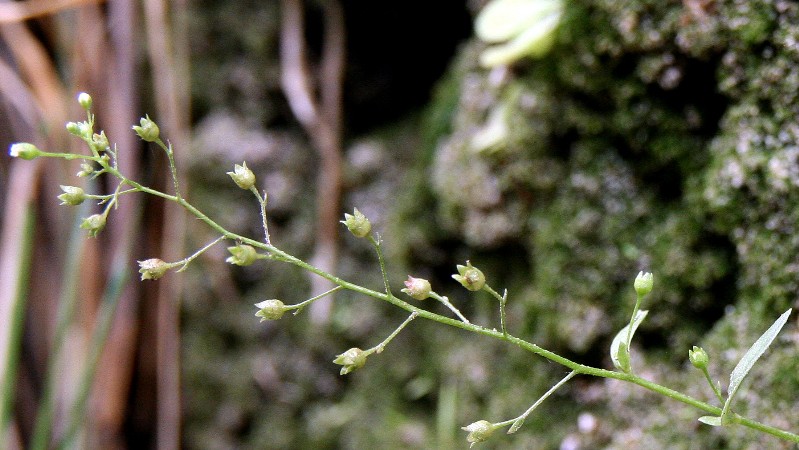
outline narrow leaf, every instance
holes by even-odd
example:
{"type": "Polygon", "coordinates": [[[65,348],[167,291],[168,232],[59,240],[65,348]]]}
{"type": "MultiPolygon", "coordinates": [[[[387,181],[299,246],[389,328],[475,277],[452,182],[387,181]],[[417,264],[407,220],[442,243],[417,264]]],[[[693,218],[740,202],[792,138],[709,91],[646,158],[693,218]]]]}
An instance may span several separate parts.
{"type": "MultiPolygon", "coordinates": [[[[628,339],[628,330],[631,325],[627,325],[619,331],[613,340],[610,349],[610,355],[613,363],[616,368],[625,372],[630,372],[629,357],[629,349],[626,348],[626,344],[628,339]],[[620,352],[624,352],[624,354],[620,354],[620,352]]],[[[635,332],[648,313],[646,310],[639,310],[636,315],[632,324],[631,335],[634,335],[635,332]]]]}
{"type": "Polygon", "coordinates": [[[714,416],[703,416],[698,419],[701,422],[711,426],[720,426],[722,425],[721,418],[722,417],[714,416]]]}
{"type": "Polygon", "coordinates": [[[525,421],[524,417],[517,419],[512,425],[508,431],[507,434],[512,434],[518,431],[519,428],[523,425],[525,421]]]}
{"type": "Polygon", "coordinates": [[[757,361],[769,347],[787,321],[792,310],[790,308],[778,318],[765,333],[762,334],[758,339],[747,351],[733,370],[731,374],[728,390],[728,396],[722,411],[721,422],[724,423],[727,415],[729,412],[731,403],[739,388],[744,379],[757,361]]]}

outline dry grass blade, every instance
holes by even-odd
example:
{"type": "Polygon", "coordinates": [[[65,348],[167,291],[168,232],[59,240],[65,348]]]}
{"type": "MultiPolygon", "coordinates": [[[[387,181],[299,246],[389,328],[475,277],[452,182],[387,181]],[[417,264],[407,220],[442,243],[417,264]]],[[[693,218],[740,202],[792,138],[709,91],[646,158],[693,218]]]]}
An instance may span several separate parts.
{"type": "Polygon", "coordinates": [[[26,1],[4,3],[0,3],[0,23],[6,23],[19,22],[41,16],[53,14],[61,11],[89,4],[103,3],[106,0],[30,0],[26,1]]]}

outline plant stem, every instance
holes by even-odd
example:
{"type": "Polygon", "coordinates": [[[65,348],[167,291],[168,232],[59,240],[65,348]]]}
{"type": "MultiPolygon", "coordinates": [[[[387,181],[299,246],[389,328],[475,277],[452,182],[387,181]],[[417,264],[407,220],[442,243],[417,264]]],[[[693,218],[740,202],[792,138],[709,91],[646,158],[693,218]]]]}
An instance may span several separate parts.
{"type": "Polygon", "coordinates": [[[431,291],[429,296],[444,304],[448,308],[459,318],[466,323],[470,323],[470,321],[464,316],[462,314],[449,300],[447,296],[442,296],[436,293],[431,291]]]}
{"type": "MultiPolygon", "coordinates": [[[[116,168],[108,165],[102,158],[64,154],[47,154],[45,155],[69,159],[76,159],[80,158],[95,161],[101,164],[106,172],[120,179],[123,184],[127,184],[143,192],[175,202],[213,229],[221,234],[220,239],[224,238],[236,240],[269,252],[268,259],[283,261],[324,278],[339,286],[321,295],[326,295],[339,288],[347,289],[380,300],[385,301],[412,314],[385,342],[372,349],[375,351],[393,337],[409,322],[418,316],[436,322],[514,344],[523,349],[573,370],[567,378],[579,374],[615,379],[635,384],[644,388],[711,414],[721,415],[722,409],[633,374],[585,366],[508,333],[505,326],[504,296],[500,296],[488,286],[488,291],[500,300],[502,328],[501,332],[470,323],[457,313],[462,320],[457,320],[421,309],[393,296],[390,291],[384,260],[380,246],[379,240],[369,237],[376,250],[385,286],[385,294],[344,280],[322,270],[273,246],[268,240],[264,243],[230,232],[215,222],[179,195],[176,184],[176,195],[170,195],[144,186],[123,176],[116,168]]],[[[735,423],[799,444],[799,435],[754,421],[736,414],[733,418],[735,423]]],[[[89,386],[84,384],[78,403],[73,411],[73,419],[66,437],[67,443],[75,430],[75,415],[79,407],[85,409],[85,400],[89,386]]],[[[638,294],[629,329],[630,331],[643,297],[638,294]]],[[[93,371],[98,355],[94,355],[87,371],[93,371]]],[[[170,158],[170,166],[174,167],[171,150],[165,148],[170,158]]],[[[629,349],[632,333],[629,333],[627,339],[629,349]]],[[[569,380],[565,378],[559,385],[569,380]]]]}
{"type": "Polygon", "coordinates": [[[382,352],[387,344],[395,337],[413,320],[418,316],[418,312],[412,312],[409,317],[392,332],[386,339],[376,346],[372,348],[365,351],[364,354],[378,353],[378,354],[382,352]]]}
{"type": "Polygon", "coordinates": [[[323,293],[302,302],[294,305],[290,305],[286,306],[286,309],[296,309],[292,314],[296,315],[307,305],[315,301],[333,293],[344,288],[341,286],[335,286],[335,287],[323,293]]]}
{"type": "Polygon", "coordinates": [[[368,238],[374,247],[377,254],[380,268],[382,274],[385,287],[385,291],[388,297],[393,297],[393,296],[390,290],[389,282],[387,272],[385,267],[385,263],[381,248],[380,240],[378,235],[377,239],[372,236],[372,234],[369,234],[368,238]]]}
{"type": "Polygon", "coordinates": [[[511,428],[508,432],[509,435],[517,431],[521,426],[523,422],[533,411],[559,388],[567,382],[578,373],[574,370],[572,371],[540,397],[536,402],[521,415],[513,419],[497,423],[494,423],[494,426],[504,426],[513,424],[511,428]]]}

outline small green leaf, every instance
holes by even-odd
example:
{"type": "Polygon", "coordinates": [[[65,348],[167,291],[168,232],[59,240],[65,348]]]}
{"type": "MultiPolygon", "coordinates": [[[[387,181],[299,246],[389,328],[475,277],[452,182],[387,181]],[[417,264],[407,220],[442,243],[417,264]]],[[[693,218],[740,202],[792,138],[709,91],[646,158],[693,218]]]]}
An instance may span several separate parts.
{"type": "Polygon", "coordinates": [[[733,370],[730,376],[727,399],[724,405],[720,420],[724,425],[728,422],[731,403],[742,383],[744,379],[757,361],[769,347],[787,321],[792,310],[790,308],[778,318],[765,333],[762,334],[758,339],[747,351],[733,370]]]}
{"type": "MultiPolygon", "coordinates": [[[[626,373],[630,373],[629,354],[629,349],[626,348],[626,344],[628,339],[628,330],[631,325],[627,325],[619,331],[613,340],[610,349],[610,355],[613,363],[616,368],[625,372],[626,373]]],[[[649,312],[645,310],[639,310],[636,315],[632,323],[632,328],[630,332],[631,336],[632,337],[640,324],[649,312]]]]}
{"type": "Polygon", "coordinates": [[[721,417],[715,416],[703,416],[698,419],[701,422],[711,426],[722,426],[722,424],[721,417]]]}
{"type": "Polygon", "coordinates": [[[509,430],[508,430],[507,434],[512,434],[518,431],[524,423],[526,418],[522,417],[513,422],[513,423],[509,430]]]}

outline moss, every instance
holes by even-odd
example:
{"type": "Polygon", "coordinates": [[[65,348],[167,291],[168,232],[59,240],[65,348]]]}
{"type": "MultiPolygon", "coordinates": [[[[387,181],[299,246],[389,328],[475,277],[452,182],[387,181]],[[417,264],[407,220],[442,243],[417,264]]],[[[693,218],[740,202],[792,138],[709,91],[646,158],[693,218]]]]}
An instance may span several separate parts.
{"type": "MultiPolygon", "coordinates": [[[[519,64],[505,73],[487,72],[461,61],[445,85],[460,82],[460,89],[437,101],[450,106],[457,95],[457,108],[451,115],[450,130],[439,139],[432,170],[439,222],[449,233],[475,247],[498,252],[520,245],[527,254],[522,265],[507,259],[503,268],[481,267],[485,273],[530,271],[518,285],[507,286],[525,318],[517,324],[538,343],[559,346],[589,358],[603,347],[611,333],[622,326],[632,304],[631,279],[640,268],[656,273],[656,290],[645,306],[652,312],[642,328],[640,344],[653,350],[661,347],[664,369],[671,370],[714,324],[733,320],[722,313],[726,305],[738,305],[758,323],[790,306],[798,289],[796,271],[799,170],[796,96],[799,89],[796,19],[798,7],[791,2],[769,1],[677,2],[596,0],[569,3],[555,49],[544,59],[519,64]],[[474,150],[474,138],[491,126],[498,108],[508,110],[505,133],[495,133],[489,152],[474,150]]],[[[647,430],[647,442],[673,442],[675,435],[667,417],[653,412],[636,425],[647,430]]],[[[699,436],[710,448],[721,442],[734,448],[746,448],[753,436],[739,445],[710,431],[699,436]]],[[[766,402],[757,412],[778,421],[766,402]]],[[[783,412],[796,402],[780,403],[783,412]]],[[[462,55],[471,62],[471,46],[462,55]]],[[[772,364],[785,364],[778,353],[772,364]]],[[[694,423],[679,431],[690,434],[694,423]]]]}

